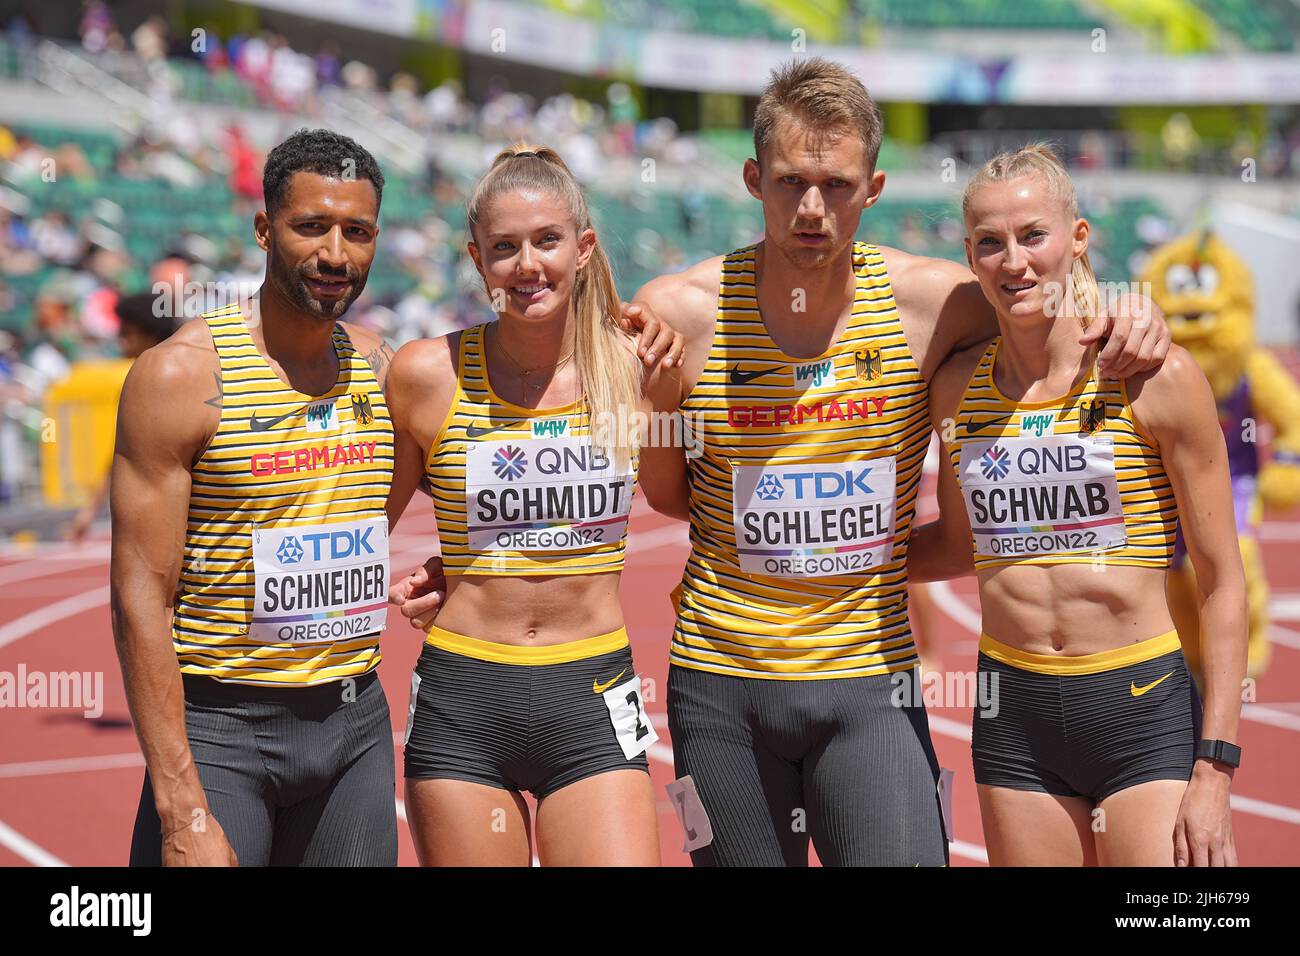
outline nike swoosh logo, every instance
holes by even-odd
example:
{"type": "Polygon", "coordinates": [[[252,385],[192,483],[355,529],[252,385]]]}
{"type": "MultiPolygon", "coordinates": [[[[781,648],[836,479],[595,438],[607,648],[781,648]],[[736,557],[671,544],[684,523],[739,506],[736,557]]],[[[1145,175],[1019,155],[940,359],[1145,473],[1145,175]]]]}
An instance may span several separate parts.
{"type": "Polygon", "coordinates": [[[1006,425],[1010,423],[1011,416],[1001,418],[991,419],[981,422],[977,422],[969,421],[965,423],[966,431],[966,435],[973,435],[986,427],[998,425],[1006,425]]]}
{"type": "Polygon", "coordinates": [[[250,416],[250,426],[253,431],[258,432],[267,430],[291,417],[305,413],[307,405],[294,411],[273,418],[265,419],[259,419],[255,413],[250,416]]]}
{"type": "Polygon", "coordinates": [[[625,669],[607,683],[601,684],[597,680],[593,680],[593,692],[597,694],[602,694],[616,683],[625,673],[625,669]]]}
{"type": "Polygon", "coordinates": [[[1131,683],[1131,692],[1133,697],[1140,697],[1172,675],[1172,671],[1157,680],[1143,687],[1139,688],[1135,683],[1131,683]]]}
{"type": "Polygon", "coordinates": [[[781,366],[776,366],[768,368],[746,372],[741,371],[738,363],[730,369],[729,381],[731,385],[741,385],[746,384],[760,377],[780,370],[781,366]]]}
{"type": "Polygon", "coordinates": [[[469,439],[477,439],[489,434],[500,430],[505,427],[500,425],[486,427],[471,425],[466,427],[466,434],[469,439]]]}

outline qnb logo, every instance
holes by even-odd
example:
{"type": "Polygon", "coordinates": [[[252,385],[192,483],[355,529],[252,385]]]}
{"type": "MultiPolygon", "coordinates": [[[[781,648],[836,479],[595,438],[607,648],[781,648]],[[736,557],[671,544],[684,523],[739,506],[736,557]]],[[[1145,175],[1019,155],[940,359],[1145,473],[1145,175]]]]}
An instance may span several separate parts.
{"type": "Polygon", "coordinates": [[[295,565],[302,560],[304,553],[303,549],[297,537],[293,535],[285,537],[277,549],[276,554],[277,560],[283,565],[295,565]]]}
{"type": "Polygon", "coordinates": [[[369,526],[364,529],[348,529],[308,534],[302,536],[304,542],[312,548],[314,562],[324,559],[339,560],[355,556],[370,555],[376,553],[370,542],[370,537],[374,530],[374,526],[369,526]]]}
{"type": "Polygon", "coordinates": [[[51,898],[50,925],[54,927],[76,928],[83,927],[130,927],[134,936],[148,936],[151,931],[151,893],[82,893],[77,885],[73,885],[68,893],[56,893],[51,898]]]}
{"type": "Polygon", "coordinates": [[[493,456],[492,465],[495,474],[500,478],[512,481],[523,476],[527,469],[527,458],[522,448],[507,445],[497,450],[493,456]]]}
{"type": "Polygon", "coordinates": [[[784,487],[778,477],[774,475],[763,475],[757,485],[755,491],[756,495],[760,500],[767,501],[777,500],[784,495],[784,487]]]}
{"type": "Polygon", "coordinates": [[[867,467],[856,470],[850,467],[843,471],[787,473],[784,477],[786,481],[794,483],[794,498],[799,499],[811,498],[820,499],[851,497],[855,494],[869,495],[873,493],[872,487],[865,482],[873,468],[867,467]]]}
{"type": "Polygon", "coordinates": [[[825,382],[835,380],[834,364],[832,358],[794,366],[794,372],[795,384],[810,384],[815,388],[821,387],[825,382]]]}
{"type": "Polygon", "coordinates": [[[1007,475],[1009,468],[1009,452],[997,444],[987,449],[981,457],[979,464],[985,477],[995,480],[1000,480],[1007,475]]]}

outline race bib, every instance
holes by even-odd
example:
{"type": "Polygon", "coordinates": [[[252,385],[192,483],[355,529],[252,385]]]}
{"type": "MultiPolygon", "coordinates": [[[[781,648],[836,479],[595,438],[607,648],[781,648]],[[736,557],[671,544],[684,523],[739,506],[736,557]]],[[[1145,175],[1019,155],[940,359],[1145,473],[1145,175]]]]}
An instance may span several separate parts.
{"type": "Polygon", "coordinates": [[[543,552],[570,552],[618,542],[623,536],[631,506],[634,478],[632,472],[618,473],[614,461],[603,452],[592,447],[587,439],[563,438],[536,438],[469,443],[466,454],[466,498],[469,550],[480,553],[512,551],[543,552]]]}
{"type": "Polygon", "coordinates": [[[326,524],[253,527],[255,594],[249,639],[260,643],[291,644],[324,643],[376,633],[383,628],[386,620],[389,567],[387,518],[375,518],[326,524]]]}
{"type": "Polygon", "coordinates": [[[989,556],[1025,556],[1100,551],[1127,543],[1121,502],[1115,474],[1113,442],[1109,436],[1087,437],[1049,434],[1041,438],[1001,438],[993,442],[966,442],[961,448],[960,481],[978,554],[989,556]]]}
{"type": "Polygon", "coordinates": [[[893,456],[850,463],[740,465],[733,468],[733,520],[741,569],[747,573],[781,577],[819,577],[849,574],[872,569],[888,561],[893,549],[896,480],[895,461],[893,456]]]}
{"type": "Polygon", "coordinates": [[[645,711],[641,696],[641,679],[638,675],[602,693],[618,743],[626,759],[630,760],[644,752],[659,739],[656,731],[645,711]]]}

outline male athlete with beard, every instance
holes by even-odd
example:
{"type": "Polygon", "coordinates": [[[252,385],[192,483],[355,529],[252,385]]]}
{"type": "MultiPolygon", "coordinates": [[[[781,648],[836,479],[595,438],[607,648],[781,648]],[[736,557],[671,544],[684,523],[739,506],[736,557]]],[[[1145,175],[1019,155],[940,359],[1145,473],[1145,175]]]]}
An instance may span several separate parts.
{"type": "Polygon", "coordinates": [[[265,210],[255,214],[254,237],[267,256],[266,277],[256,298],[196,318],[136,362],[122,392],[112,476],[112,606],[114,633],[133,719],[147,766],[131,849],[132,865],[395,865],[397,857],[393,752],[388,706],[375,672],[385,620],[388,564],[385,504],[391,481],[393,432],[382,390],[391,352],[375,334],[339,321],[362,290],[375,252],[383,176],[373,157],[349,138],[325,130],[300,130],[270,152],[264,171],[265,210]]]}

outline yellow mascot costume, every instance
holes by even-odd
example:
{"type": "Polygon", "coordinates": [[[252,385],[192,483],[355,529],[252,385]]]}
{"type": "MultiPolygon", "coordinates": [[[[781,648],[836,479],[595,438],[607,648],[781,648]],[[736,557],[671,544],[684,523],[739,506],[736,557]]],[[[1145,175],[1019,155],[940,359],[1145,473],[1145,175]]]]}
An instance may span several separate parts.
{"type": "MultiPolygon", "coordinates": [[[[1247,582],[1249,615],[1249,676],[1258,677],[1265,671],[1270,657],[1267,583],[1264,576],[1257,534],[1263,505],[1284,509],[1300,504],[1300,388],[1268,351],[1254,345],[1253,282],[1245,263],[1208,230],[1201,230],[1156,249],[1142,277],[1169,322],[1174,341],[1188,349],[1205,373],[1214,391],[1227,446],[1237,526],[1247,582]],[[1257,430],[1264,421],[1274,427],[1271,459],[1263,463],[1257,430]]],[[[1168,587],[1171,610],[1192,672],[1201,677],[1199,606],[1194,575],[1180,533],[1168,587]]]]}

